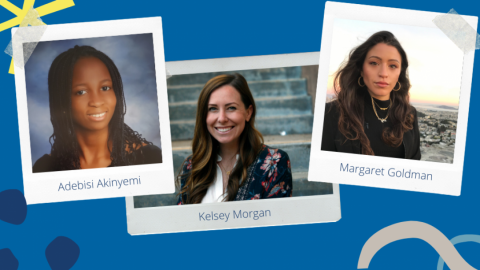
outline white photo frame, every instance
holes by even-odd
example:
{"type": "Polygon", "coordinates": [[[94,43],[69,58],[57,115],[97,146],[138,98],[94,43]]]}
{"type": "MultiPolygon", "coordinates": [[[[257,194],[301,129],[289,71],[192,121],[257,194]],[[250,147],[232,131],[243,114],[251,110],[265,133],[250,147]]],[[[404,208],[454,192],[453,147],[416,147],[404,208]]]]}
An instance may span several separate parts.
{"type": "MultiPolygon", "coordinates": [[[[338,221],[341,217],[339,185],[333,184],[333,193],[323,195],[243,201],[189,205],[178,205],[134,208],[134,197],[126,197],[126,205],[128,233],[132,235],[138,235],[198,231],[271,226],[328,222],[338,221]],[[270,216],[257,219],[249,218],[233,218],[234,212],[238,215],[239,211],[246,212],[263,211],[269,210],[270,216]],[[200,213],[229,213],[229,220],[204,221],[199,219],[200,213]]],[[[167,69],[173,76],[177,75],[201,73],[216,72],[286,67],[318,65],[318,52],[260,56],[225,58],[199,60],[166,62],[167,69]]]]}
{"type": "MultiPolygon", "coordinates": [[[[168,104],[162,26],[162,22],[160,17],[148,18],[55,25],[48,25],[39,42],[50,41],[77,40],[92,38],[114,37],[141,34],[152,34],[156,89],[159,125],[160,134],[156,134],[161,138],[162,163],[139,165],[133,165],[109,168],[87,169],[34,173],[32,171],[32,159],[30,137],[25,68],[15,66],[15,75],[22,163],[24,186],[24,192],[27,204],[32,204],[128,196],[139,195],[171,193],[175,190],[174,183],[170,180],[174,178],[168,104]],[[92,189],[81,188],[77,183],[92,182],[92,189]],[[98,185],[99,181],[109,181],[110,185],[98,185]],[[70,190],[61,189],[60,184],[64,187],[70,183],[70,190]],[[76,189],[72,189],[76,182],[76,189]],[[132,182],[130,179],[138,179],[132,182]],[[117,180],[114,184],[112,179],[117,180]],[[123,182],[121,186],[118,182],[123,182]]],[[[22,43],[31,42],[37,42],[34,37],[25,37],[22,43]]],[[[22,46],[14,46],[14,55],[24,55],[15,47],[22,48],[22,46]]],[[[13,36],[17,29],[13,29],[12,34],[13,36]]]]}
{"type": "MultiPolygon", "coordinates": [[[[399,26],[413,26],[440,31],[433,22],[434,17],[443,14],[438,13],[342,3],[326,2],[320,57],[320,61],[315,114],[312,137],[312,143],[310,164],[315,166],[310,167],[309,181],[328,181],[337,183],[434,193],[459,196],[461,192],[461,188],[470,96],[474,56],[474,50],[463,54],[463,64],[461,68],[461,82],[455,145],[453,163],[449,164],[435,162],[388,158],[336,152],[322,151],[321,147],[328,80],[335,20],[340,19],[393,24],[399,26]],[[345,170],[347,163],[351,167],[373,167],[384,170],[379,174],[360,175],[359,170],[355,173],[351,173],[345,170]],[[428,180],[412,179],[407,171],[424,174],[428,180]]],[[[462,16],[476,32],[478,18],[471,16],[462,16]]]]}

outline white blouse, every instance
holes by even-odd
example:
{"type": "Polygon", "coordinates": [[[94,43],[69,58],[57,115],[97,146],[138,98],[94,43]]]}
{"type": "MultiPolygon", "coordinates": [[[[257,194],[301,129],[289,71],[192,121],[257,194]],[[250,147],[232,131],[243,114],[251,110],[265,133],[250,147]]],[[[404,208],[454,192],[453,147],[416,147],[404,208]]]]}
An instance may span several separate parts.
{"type": "MultiPolygon", "coordinates": [[[[201,203],[205,203],[222,202],[224,199],[227,193],[223,193],[223,175],[220,167],[218,163],[217,164],[216,175],[215,179],[209,187],[206,193],[201,202],[201,203]]],[[[222,157],[218,155],[217,156],[217,161],[218,162],[222,161],[222,157]]],[[[239,156],[237,153],[236,157],[236,161],[237,161],[239,156]]],[[[234,168],[236,164],[236,162],[235,161],[234,168]]]]}

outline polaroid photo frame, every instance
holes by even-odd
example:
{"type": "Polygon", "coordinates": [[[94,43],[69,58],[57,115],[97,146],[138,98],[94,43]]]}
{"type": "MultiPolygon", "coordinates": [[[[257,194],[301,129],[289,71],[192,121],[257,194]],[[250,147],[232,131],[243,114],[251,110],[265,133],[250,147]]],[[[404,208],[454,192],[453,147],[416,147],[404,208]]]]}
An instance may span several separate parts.
{"type": "MultiPolygon", "coordinates": [[[[329,222],[335,222],[341,218],[339,188],[339,184],[332,184],[330,194],[305,196],[282,198],[187,205],[173,205],[136,207],[137,197],[126,197],[126,202],[128,233],[132,235],[137,235],[211,230],[298,224],[329,222]],[[201,218],[218,216],[223,213],[223,219],[211,220],[201,218]]],[[[166,69],[174,76],[168,80],[174,80],[177,75],[208,73],[216,74],[257,70],[284,68],[312,67],[318,65],[319,52],[243,57],[166,62],[166,69]]],[[[185,145],[177,144],[179,150],[191,149],[191,145],[185,143],[185,145]]],[[[169,96],[173,99],[175,95],[174,91],[181,91],[179,87],[169,90],[169,96]]],[[[195,88],[201,89],[210,76],[201,84],[197,84],[195,88]]],[[[261,123],[259,115],[257,115],[256,124],[258,129],[261,123]]],[[[292,170],[294,170],[294,157],[289,153],[292,164],[292,170]]],[[[299,153],[299,157],[308,162],[308,157],[299,153]]],[[[307,142],[302,147],[310,148],[310,137],[307,142]]],[[[171,194],[170,200],[175,200],[177,194],[171,194]]],[[[280,84],[290,84],[289,80],[285,80],[280,84]]],[[[316,84],[312,84],[313,94],[315,91],[316,84]]],[[[267,138],[264,144],[271,145],[267,138]]],[[[250,88],[255,92],[254,88],[249,81],[250,88]]],[[[263,100],[255,98],[257,104],[263,100]]],[[[151,196],[145,196],[147,203],[151,196]]],[[[309,183],[305,176],[305,183],[309,183]]],[[[175,124],[172,118],[171,123],[175,124]]],[[[152,200],[157,199],[152,196],[152,200]]]]}
{"type": "MultiPolygon", "coordinates": [[[[309,181],[327,181],[337,183],[434,193],[460,196],[462,177],[474,56],[475,50],[465,53],[436,26],[433,21],[440,13],[331,2],[327,2],[325,8],[316,103],[312,140],[309,181]],[[412,86],[410,90],[410,103],[416,108],[419,123],[422,158],[418,160],[412,160],[327,151],[321,151],[326,103],[335,98],[331,91],[335,72],[340,66],[332,67],[333,63],[338,63],[347,60],[349,51],[361,44],[373,34],[383,30],[392,32],[405,50],[409,61],[409,75],[412,86]],[[433,37],[443,49],[452,52],[447,55],[435,55],[438,45],[429,47],[427,42],[418,38],[416,42],[414,37],[433,37]],[[421,76],[414,70],[421,70],[422,65],[432,64],[442,68],[434,74],[423,72],[421,76]],[[422,80],[427,76],[430,84],[422,80]],[[340,43],[341,39],[353,41],[340,43]],[[343,55],[338,55],[338,50],[343,50],[343,55]],[[454,85],[447,90],[444,85],[454,85]],[[456,83],[451,82],[455,77],[456,83]]],[[[478,18],[471,16],[461,16],[476,31],[478,18]]]]}
{"type": "MultiPolygon", "coordinates": [[[[25,197],[28,204],[32,204],[152,194],[172,193],[175,188],[171,180],[174,176],[171,144],[162,29],[162,22],[160,17],[148,18],[55,25],[48,25],[40,39],[34,35],[24,36],[19,47],[14,41],[14,56],[23,55],[31,42],[39,42],[25,66],[15,66],[15,76],[22,164],[25,197]],[[49,107],[48,74],[53,59],[62,52],[76,46],[97,44],[100,48],[96,48],[110,57],[118,68],[122,78],[126,111],[124,121],[143,138],[155,145],[148,149],[156,149],[152,157],[147,159],[146,153],[147,149],[143,147],[140,154],[136,154],[136,160],[143,158],[144,162],[132,163],[142,165],[129,165],[87,169],[59,170],[33,173],[33,166],[40,155],[50,156],[49,138],[53,131],[49,107]],[[141,59],[134,63],[129,61],[131,57],[141,59]],[[32,75],[37,69],[44,73],[32,75]],[[35,54],[45,56],[42,61],[35,54]],[[145,79],[141,82],[135,79],[140,77],[145,79]],[[42,132],[41,137],[35,132],[42,132]],[[43,88],[36,89],[37,85],[43,88]]],[[[109,87],[102,87],[102,91],[108,91],[109,87]]],[[[30,31],[35,31],[35,27],[28,27],[30,31]]],[[[11,32],[14,37],[17,28],[11,32]]]]}

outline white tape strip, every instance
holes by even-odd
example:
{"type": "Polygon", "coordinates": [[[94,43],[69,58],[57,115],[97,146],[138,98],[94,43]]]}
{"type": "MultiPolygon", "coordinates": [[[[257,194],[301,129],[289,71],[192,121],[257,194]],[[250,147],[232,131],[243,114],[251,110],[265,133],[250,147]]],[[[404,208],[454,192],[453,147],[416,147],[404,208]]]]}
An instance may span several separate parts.
{"type": "Polygon", "coordinates": [[[480,36],[459,14],[452,8],[448,13],[436,16],[432,22],[446,35],[465,53],[470,51],[475,50],[480,48],[480,36]]]}

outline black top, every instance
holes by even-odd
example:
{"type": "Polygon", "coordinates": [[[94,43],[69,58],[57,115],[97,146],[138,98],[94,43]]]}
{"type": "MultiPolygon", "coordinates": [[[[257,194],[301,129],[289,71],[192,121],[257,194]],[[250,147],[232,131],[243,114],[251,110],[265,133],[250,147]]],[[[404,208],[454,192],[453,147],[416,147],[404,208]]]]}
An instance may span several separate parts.
{"type": "MultiPolygon", "coordinates": [[[[158,147],[154,145],[145,145],[138,149],[133,151],[130,155],[136,154],[136,161],[133,165],[140,165],[147,164],[162,163],[162,150],[158,147]]],[[[33,167],[33,173],[42,172],[46,172],[57,171],[61,170],[56,167],[55,159],[49,155],[45,154],[40,158],[36,161],[33,167]]],[[[107,167],[113,167],[111,164],[107,167]]]]}
{"type": "Polygon", "coordinates": [[[373,151],[376,156],[403,158],[405,157],[405,149],[403,144],[398,147],[393,147],[385,143],[382,139],[382,135],[384,128],[392,128],[393,126],[392,122],[387,118],[387,122],[383,122],[377,118],[379,117],[383,119],[388,115],[390,109],[382,110],[378,107],[387,108],[390,104],[390,100],[382,101],[374,98],[374,103],[372,106],[372,100],[369,94],[365,99],[364,110],[364,130],[366,135],[370,142],[371,147],[373,151]],[[377,117],[374,110],[373,105],[376,105],[375,109],[378,115],[377,117]]]}
{"type": "MultiPolygon", "coordinates": [[[[398,147],[393,147],[385,143],[382,139],[382,135],[383,129],[387,127],[392,128],[393,124],[389,118],[383,123],[377,117],[384,119],[390,109],[382,111],[379,107],[385,108],[389,106],[390,100],[382,101],[375,99],[373,100],[379,105],[375,107],[378,117],[376,116],[372,105],[371,97],[367,94],[364,100],[364,130],[366,135],[370,142],[371,147],[375,155],[379,156],[399,158],[415,159],[420,160],[421,156],[420,149],[420,137],[416,109],[412,107],[414,118],[413,129],[405,132],[402,144],[398,147]]],[[[326,104],[324,125],[321,150],[330,151],[361,154],[361,145],[359,140],[352,141],[347,139],[338,129],[338,124],[340,112],[336,100],[326,104]]]]}

